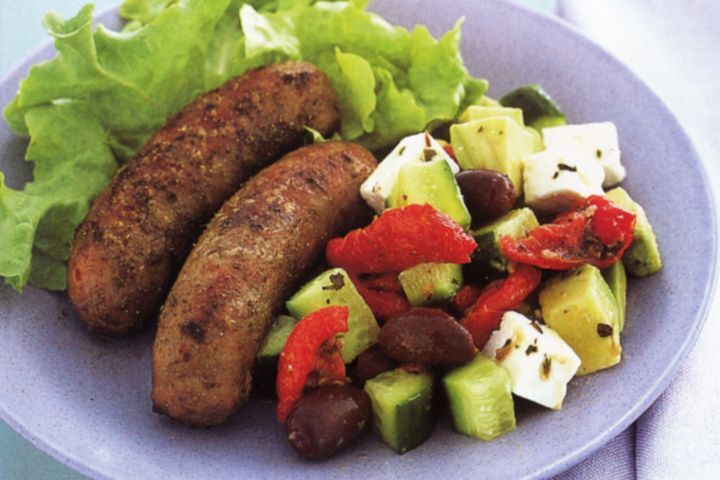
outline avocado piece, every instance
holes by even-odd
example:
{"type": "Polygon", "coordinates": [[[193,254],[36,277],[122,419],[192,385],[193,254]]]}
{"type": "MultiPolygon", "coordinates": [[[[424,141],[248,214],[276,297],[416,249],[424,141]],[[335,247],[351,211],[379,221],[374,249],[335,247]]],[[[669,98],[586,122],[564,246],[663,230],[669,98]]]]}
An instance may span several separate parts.
{"type": "Polygon", "coordinates": [[[459,118],[457,122],[461,123],[493,117],[507,117],[513,119],[519,126],[524,126],[523,113],[522,109],[497,106],[492,106],[470,105],[459,118]]]}
{"type": "Polygon", "coordinates": [[[483,226],[471,232],[478,246],[473,255],[473,261],[488,263],[497,270],[503,272],[507,271],[507,260],[499,244],[500,237],[509,236],[514,239],[526,237],[531,230],[539,225],[537,218],[530,208],[519,208],[511,211],[489,224],[483,226]]]}
{"type": "Polygon", "coordinates": [[[441,302],[452,298],[463,285],[462,266],[457,264],[445,263],[423,263],[402,272],[398,275],[398,279],[409,302],[413,306],[423,306],[441,302]]]}
{"type": "Polygon", "coordinates": [[[373,428],[386,444],[399,453],[404,453],[420,445],[430,436],[433,426],[432,403],[433,377],[429,372],[422,370],[415,372],[408,371],[401,367],[381,374],[365,383],[364,389],[370,398],[373,412],[373,428]]]}
{"type": "Polygon", "coordinates": [[[289,315],[279,315],[274,322],[264,340],[255,358],[272,357],[278,357],[285,345],[290,334],[299,320],[289,315]]]}
{"type": "Polygon", "coordinates": [[[616,187],[606,193],[607,198],[619,206],[635,214],[636,218],[632,244],[625,252],[622,258],[624,265],[629,273],[636,276],[647,276],[657,272],[662,268],[662,262],[656,237],[645,211],[638,203],[634,202],[626,191],[621,187],[616,187]]]}
{"type": "Polygon", "coordinates": [[[530,84],[513,90],[500,98],[500,104],[506,107],[513,107],[522,109],[526,123],[539,131],[544,128],[566,124],[565,117],[557,104],[543,88],[536,84],[530,84]]]}
{"type": "Polygon", "coordinates": [[[505,174],[511,179],[518,195],[522,194],[523,185],[522,178],[522,158],[538,151],[537,139],[526,131],[524,127],[508,117],[490,117],[451,126],[450,131],[451,143],[461,168],[465,170],[476,169],[489,169],[505,174]]]}
{"type": "Polygon", "coordinates": [[[443,383],[449,402],[455,428],[459,432],[474,438],[489,441],[515,429],[516,425],[513,400],[511,392],[511,380],[508,372],[486,356],[478,354],[472,361],[447,373],[443,379],[443,383]]]}
{"type": "Polygon", "coordinates": [[[340,268],[335,268],[324,272],[303,286],[286,304],[288,311],[298,320],[312,312],[329,305],[349,306],[348,330],[344,337],[341,353],[344,363],[349,363],[359,354],[377,342],[380,329],[372,312],[361,296],[344,270],[340,268]]]}
{"type": "Polygon", "coordinates": [[[602,271],[604,279],[610,288],[617,303],[619,316],[619,331],[622,332],[624,328],[626,316],[627,292],[627,278],[625,268],[622,262],[618,261],[611,266],[602,271]]]}
{"type": "Polygon", "coordinates": [[[614,296],[598,268],[591,265],[585,265],[579,269],[563,273],[551,279],[538,296],[543,318],[546,324],[563,338],[581,359],[581,364],[577,375],[586,375],[612,366],[618,363],[621,357],[620,333],[618,306],[614,296]]]}
{"type": "Polygon", "coordinates": [[[479,103],[480,106],[501,106],[499,102],[499,101],[490,97],[486,95],[483,95],[480,100],[479,103]]]}
{"type": "Polygon", "coordinates": [[[400,170],[387,202],[389,207],[399,207],[411,204],[429,204],[439,211],[448,215],[466,230],[470,227],[471,217],[453,173],[447,161],[440,159],[404,165],[400,170]]]}

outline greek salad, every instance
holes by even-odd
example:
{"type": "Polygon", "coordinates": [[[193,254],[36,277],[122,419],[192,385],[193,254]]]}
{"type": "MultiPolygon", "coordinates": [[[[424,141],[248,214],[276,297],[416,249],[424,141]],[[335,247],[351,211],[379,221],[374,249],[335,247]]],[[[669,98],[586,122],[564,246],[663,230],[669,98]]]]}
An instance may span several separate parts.
{"type": "Polygon", "coordinates": [[[276,372],[277,418],[287,426],[289,443],[305,458],[324,459],[355,440],[369,426],[393,450],[403,454],[424,442],[432,432],[436,409],[447,405],[457,432],[487,442],[516,429],[514,398],[518,396],[553,410],[561,409],[571,379],[615,366],[621,360],[621,333],[626,322],[627,274],[640,277],[656,273],[662,266],[657,241],[644,210],[619,185],[625,177],[615,124],[608,122],[567,125],[561,109],[539,85],[528,85],[514,90],[496,101],[486,96],[466,110],[442,137],[425,132],[403,138],[361,186],[360,194],[377,214],[371,224],[327,243],[326,258],[331,267],[303,286],[287,303],[287,313],[278,318],[257,356],[257,367],[276,372]]]}

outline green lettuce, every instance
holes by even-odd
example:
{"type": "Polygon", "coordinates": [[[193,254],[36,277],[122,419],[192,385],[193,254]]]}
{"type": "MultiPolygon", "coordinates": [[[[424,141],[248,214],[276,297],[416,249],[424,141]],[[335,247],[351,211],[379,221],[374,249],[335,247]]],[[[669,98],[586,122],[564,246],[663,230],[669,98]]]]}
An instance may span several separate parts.
{"type": "Polygon", "coordinates": [[[0,172],[0,275],[18,291],[28,283],[55,290],[65,289],[66,262],[74,231],[87,213],[91,200],[99,194],[121,163],[131,156],[166,119],[200,94],[249,69],[284,59],[300,59],[312,62],[328,75],[341,100],[342,136],[375,149],[390,146],[404,135],[442,124],[455,118],[463,107],[479,99],[488,87],[486,81],[470,77],[459,54],[460,24],[436,41],[423,26],[411,31],[392,25],[366,9],[367,1],[334,2],[309,0],[125,0],[119,12],[128,22],[120,33],[92,26],[93,6],[87,5],[74,17],[66,20],[54,13],[47,14],[43,25],[54,39],[57,57],[33,67],[4,111],[5,120],[15,133],[31,137],[25,159],[34,163],[34,179],[20,190],[8,188],[0,172]]]}

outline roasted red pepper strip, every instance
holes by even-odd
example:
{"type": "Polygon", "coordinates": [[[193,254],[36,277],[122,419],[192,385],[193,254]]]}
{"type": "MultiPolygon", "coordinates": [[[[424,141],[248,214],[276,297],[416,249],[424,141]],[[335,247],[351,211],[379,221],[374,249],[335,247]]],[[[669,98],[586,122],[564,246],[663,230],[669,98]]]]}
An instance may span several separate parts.
{"type": "Polygon", "coordinates": [[[493,282],[485,287],[475,303],[465,314],[461,321],[462,325],[470,332],[477,348],[482,349],[489,339],[491,333],[499,327],[503,314],[507,311],[517,308],[528,295],[541,283],[541,271],[531,266],[520,264],[506,279],[493,282]]]}
{"type": "Polygon", "coordinates": [[[327,246],[326,255],[330,263],[353,273],[381,273],[400,272],[421,263],[433,262],[462,264],[470,262],[470,254],[476,247],[476,241],[448,216],[439,212],[427,204],[422,205],[412,204],[404,207],[387,210],[367,227],[350,232],[343,238],[332,239],[327,246]]]}
{"type": "Polygon", "coordinates": [[[302,395],[306,383],[311,372],[318,370],[319,375],[344,375],[344,364],[342,364],[342,372],[338,372],[339,366],[336,360],[318,359],[323,346],[327,342],[332,345],[336,335],[349,330],[347,321],[349,310],[347,306],[329,306],[311,313],[301,319],[292,331],[279,357],[278,372],[276,387],[278,398],[277,417],[280,422],[284,422],[295,403],[302,395]]]}
{"type": "Polygon", "coordinates": [[[475,285],[464,285],[452,299],[449,304],[450,311],[455,315],[462,317],[467,309],[471,307],[477,300],[480,295],[483,291],[482,287],[475,285]]]}
{"type": "Polygon", "coordinates": [[[530,231],[527,237],[519,239],[501,236],[500,245],[507,258],[516,262],[533,265],[541,268],[555,270],[567,270],[576,268],[586,264],[591,264],[599,268],[607,268],[619,260],[632,241],[635,222],[635,215],[615,205],[605,197],[595,195],[587,198],[578,207],[560,215],[552,223],[539,226],[530,231]]]}
{"type": "Polygon", "coordinates": [[[453,161],[457,162],[457,158],[456,158],[454,150],[451,144],[444,144],[443,149],[453,161]]]}
{"type": "Polygon", "coordinates": [[[411,307],[404,293],[397,277],[397,273],[384,274],[378,277],[374,277],[360,276],[350,273],[350,277],[353,283],[379,322],[383,322],[396,315],[409,311],[411,307]]]}

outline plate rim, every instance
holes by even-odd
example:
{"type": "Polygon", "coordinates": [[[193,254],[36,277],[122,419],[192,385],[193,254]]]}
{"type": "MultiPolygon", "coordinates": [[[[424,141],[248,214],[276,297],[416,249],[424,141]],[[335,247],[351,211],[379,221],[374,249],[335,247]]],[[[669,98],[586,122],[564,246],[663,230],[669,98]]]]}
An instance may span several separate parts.
{"type": "MultiPolygon", "coordinates": [[[[701,303],[695,313],[690,331],[656,380],[633,406],[595,438],[548,463],[545,467],[524,477],[529,480],[548,478],[567,470],[576,465],[606,444],[640,417],[668,387],[695,344],[708,318],[711,305],[717,292],[720,270],[720,258],[718,242],[718,225],[720,213],[714,199],[713,188],[704,162],[682,124],[672,111],[647,83],[627,65],[576,26],[558,16],[539,11],[513,0],[482,0],[488,3],[497,3],[506,8],[521,12],[523,16],[534,17],[535,21],[548,22],[558,28],[566,30],[581,40],[615,68],[620,70],[645,90],[668,118],[672,119],[679,140],[688,146],[687,156],[696,164],[702,183],[702,196],[710,207],[710,221],[708,235],[712,244],[711,261],[701,303]]],[[[14,418],[4,405],[0,404],[0,419],[36,448],[62,464],[83,475],[94,478],[111,478],[108,474],[89,464],[82,459],[63,451],[62,446],[52,444],[39,437],[14,418]]],[[[4,84],[20,72],[26,72],[39,58],[54,49],[52,40],[47,40],[34,48],[0,76],[0,84],[4,84]]],[[[103,9],[93,14],[93,24],[100,22],[110,15],[118,15],[119,5],[103,9]]],[[[373,0],[368,10],[372,11],[373,0]]]]}

